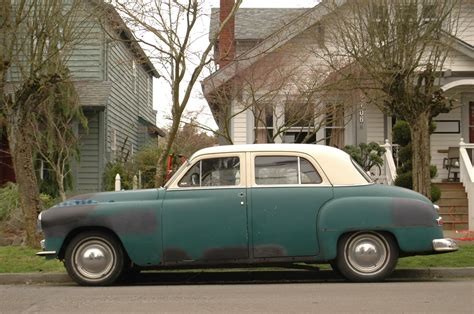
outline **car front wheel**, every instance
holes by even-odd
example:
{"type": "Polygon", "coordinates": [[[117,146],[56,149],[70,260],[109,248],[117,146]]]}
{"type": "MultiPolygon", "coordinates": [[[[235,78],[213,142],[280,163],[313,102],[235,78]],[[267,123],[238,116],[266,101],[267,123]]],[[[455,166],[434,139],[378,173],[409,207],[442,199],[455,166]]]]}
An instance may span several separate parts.
{"type": "Polygon", "coordinates": [[[371,281],[380,281],[389,276],[395,267],[398,260],[398,247],[391,236],[382,234],[377,232],[360,232],[356,233],[344,235],[338,244],[337,268],[343,276],[349,280],[358,282],[371,281]]]}
{"type": "Polygon", "coordinates": [[[72,239],[66,249],[65,256],[65,266],[70,277],[80,285],[97,286],[109,285],[115,282],[122,272],[124,265],[124,254],[121,245],[116,238],[106,233],[100,232],[85,232],[79,234],[72,239]]]}

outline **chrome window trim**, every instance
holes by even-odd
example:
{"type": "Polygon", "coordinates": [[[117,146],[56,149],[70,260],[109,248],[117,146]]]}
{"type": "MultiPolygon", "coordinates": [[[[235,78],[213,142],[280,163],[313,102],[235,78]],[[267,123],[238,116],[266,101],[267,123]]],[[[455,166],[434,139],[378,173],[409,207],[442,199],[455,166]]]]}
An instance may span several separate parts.
{"type": "Polygon", "coordinates": [[[215,186],[195,187],[181,187],[175,188],[173,187],[168,189],[168,191],[180,191],[199,190],[207,190],[226,189],[244,189],[247,187],[234,185],[230,185],[228,186],[215,186]]]}
{"type": "Polygon", "coordinates": [[[298,184],[301,185],[301,171],[300,156],[297,156],[297,170],[298,184]]]}

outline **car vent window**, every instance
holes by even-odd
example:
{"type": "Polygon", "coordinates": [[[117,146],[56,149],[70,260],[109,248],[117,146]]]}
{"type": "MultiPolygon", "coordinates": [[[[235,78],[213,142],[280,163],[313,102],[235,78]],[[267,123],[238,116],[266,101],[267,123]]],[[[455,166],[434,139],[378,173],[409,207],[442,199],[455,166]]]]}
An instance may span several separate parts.
{"type": "Polygon", "coordinates": [[[319,184],[323,181],[322,180],[320,176],[317,172],[313,165],[307,160],[305,158],[299,157],[300,163],[300,168],[301,184],[319,184]]]}
{"type": "Polygon", "coordinates": [[[201,160],[194,165],[179,182],[178,186],[183,187],[200,187],[223,186],[231,186],[240,185],[240,159],[237,157],[226,157],[224,158],[213,158],[201,160]]]}

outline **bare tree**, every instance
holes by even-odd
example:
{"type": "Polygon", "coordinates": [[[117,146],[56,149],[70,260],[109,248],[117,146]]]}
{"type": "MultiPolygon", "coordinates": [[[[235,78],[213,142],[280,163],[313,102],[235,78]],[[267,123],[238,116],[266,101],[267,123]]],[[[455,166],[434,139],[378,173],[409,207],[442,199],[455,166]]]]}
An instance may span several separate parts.
{"type": "Polygon", "coordinates": [[[79,124],[83,127],[87,127],[87,120],[83,114],[73,83],[68,77],[69,76],[67,68],[63,67],[61,71],[65,79],[57,84],[53,93],[36,108],[36,114],[32,115],[29,122],[34,135],[33,142],[37,153],[53,172],[59,195],[63,201],[66,200],[66,187],[65,182],[72,169],[70,163],[74,159],[78,159],[79,155],[79,139],[76,134],[75,129],[75,125],[79,124]]]}
{"type": "MultiPolygon", "coordinates": [[[[270,53],[251,66],[239,72],[229,83],[213,89],[213,93],[207,96],[219,129],[214,130],[203,125],[199,126],[213,132],[228,143],[232,143],[231,128],[232,122],[237,116],[250,113],[251,120],[246,123],[253,123],[253,135],[254,143],[272,143],[284,140],[285,136],[294,136],[293,142],[311,143],[329,140],[329,145],[340,146],[343,141],[343,126],[350,121],[352,110],[346,98],[347,93],[340,84],[331,78],[329,69],[321,64],[313,64],[308,51],[301,49],[295,52],[279,51],[270,53]],[[327,127],[333,127],[333,132],[329,138],[321,137],[316,140],[316,135],[321,129],[327,127]]],[[[240,60],[241,56],[237,56],[236,60],[240,60]]]]}
{"type": "Polygon", "coordinates": [[[189,102],[194,87],[202,71],[211,61],[211,52],[221,31],[232,18],[243,0],[236,1],[229,15],[220,26],[219,30],[213,37],[201,53],[196,52],[194,44],[198,37],[205,35],[197,33],[196,28],[198,20],[203,13],[203,0],[148,0],[139,2],[128,0],[117,0],[115,4],[118,11],[123,15],[125,20],[135,31],[140,42],[149,47],[153,58],[161,65],[161,75],[168,83],[172,106],[171,111],[172,124],[167,135],[165,147],[158,161],[156,177],[156,184],[160,187],[164,182],[166,171],[166,159],[171,150],[181,123],[182,117],[189,102]],[[145,36],[140,36],[145,32],[152,35],[149,39],[145,36]]]}
{"type": "Polygon", "coordinates": [[[37,246],[36,218],[40,210],[39,194],[34,165],[34,133],[30,123],[32,116],[37,115],[37,110],[57,89],[58,84],[66,79],[65,73],[60,70],[67,57],[78,31],[76,15],[79,1],[53,0],[38,1],[30,0],[3,0],[0,5],[0,113],[6,126],[11,156],[20,193],[20,205],[25,217],[26,243],[31,246],[37,246]],[[58,59],[64,61],[57,63],[58,59]]]}
{"type": "Polygon", "coordinates": [[[431,118],[442,112],[449,112],[450,104],[443,96],[439,88],[439,81],[452,39],[456,32],[459,14],[458,1],[406,0],[358,0],[339,5],[336,0],[325,2],[331,13],[326,20],[327,43],[321,51],[315,53],[326,61],[338,75],[339,79],[352,87],[356,94],[362,95],[363,101],[376,104],[382,111],[407,121],[410,127],[413,146],[413,188],[430,198],[430,145],[429,126],[431,118]]]}

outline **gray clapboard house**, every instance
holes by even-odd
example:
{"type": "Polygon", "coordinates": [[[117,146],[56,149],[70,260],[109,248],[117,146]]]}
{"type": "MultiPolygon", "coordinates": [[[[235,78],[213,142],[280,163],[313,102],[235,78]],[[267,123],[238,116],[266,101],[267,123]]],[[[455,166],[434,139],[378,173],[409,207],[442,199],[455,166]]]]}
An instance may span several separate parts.
{"type": "Polygon", "coordinates": [[[153,78],[160,76],[144,52],[134,39],[132,34],[113,7],[100,1],[91,1],[86,6],[86,10],[101,10],[103,16],[98,20],[90,16],[89,29],[85,37],[74,49],[68,62],[68,66],[72,74],[83,111],[88,121],[88,128],[77,127],[81,145],[80,161],[73,166],[74,189],[77,193],[96,191],[102,190],[102,175],[107,162],[116,159],[122,150],[130,156],[148,142],[164,135],[162,131],[156,127],[156,112],[153,108],[152,102],[153,92],[153,78]]]}
{"type": "MultiPolygon", "coordinates": [[[[129,156],[148,143],[165,134],[156,125],[156,112],[153,108],[153,79],[160,76],[148,57],[136,41],[133,35],[113,6],[102,0],[83,0],[77,8],[77,43],[69,53],[67,64],[72,76],[84,114],[88,121],[88,128],[76,127],[80,140],[80,161],[73,163],[72,172],[74,193],[82,193],[102,190],[102,176],[107,162],[116,160],[122,152],[129,156]]],[[[0,184],[16,180],[8,150],[9,144],[4,132],[0,132],[0,184]]],[[[20,75],[17,68],[11,68],[7,75],[7,80],[12,83],[7,86],[13,91],[20,75]]]]}

